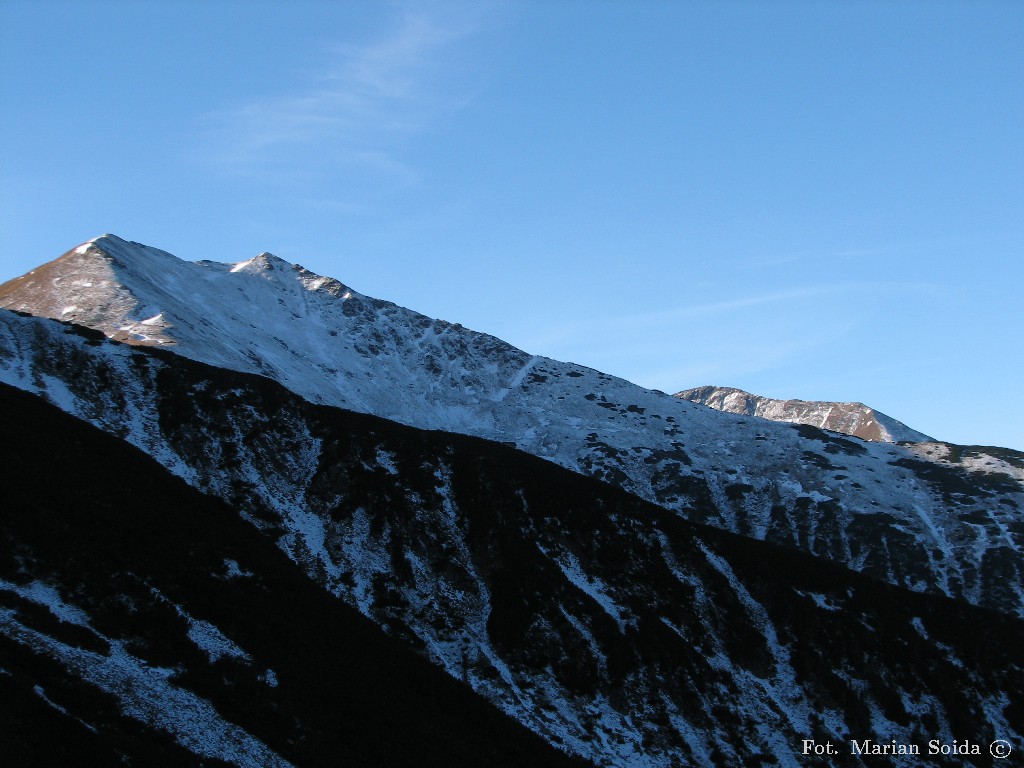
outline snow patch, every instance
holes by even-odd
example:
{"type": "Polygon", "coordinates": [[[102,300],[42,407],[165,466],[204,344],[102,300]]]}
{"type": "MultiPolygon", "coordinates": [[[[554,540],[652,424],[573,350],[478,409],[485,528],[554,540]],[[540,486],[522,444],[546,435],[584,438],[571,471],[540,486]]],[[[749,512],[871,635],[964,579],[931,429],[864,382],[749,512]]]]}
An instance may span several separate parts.
{"type": "Polygon", "coordinates": [[[85,612],[63,600],[55,587],[37,580],[24,585],[17,585],[4,580],[0,580],[0,589],[12,592],[36,604],[47,608],[54,616],[62,621],[86,628],[90,628],[89,617],[85,612]]]}
{"type": "Polygon", "coordinates": [[[382,448],[378,448],[376,454],[376,461],[377,465],[384,469],[389,475],[398,475],[398,469],[394,462],[394,455],[382,448]]]}
{"type": "Polygon", "coordinates": [[[229,579],[234,578],[250,578],[255,575],[253,572],[245,570],[240,566],[238,562],[232,559],[225,559],[224,564],[225,572],[224,577],[229,579]]]}
{"type": "MultiPolygon", "coordinates": [[[[570,553],[564,553],[559,557],[553,558],[569,581],[598,604],[615,622],[621,633],[625,633],[627,622],[623,617],[623,609],[608,596],[609,587],[598,578],[590,576],[584,572],[575,556],[570,553]]],[[[545,556],[550,556],[546,550],[538,544],[538,547],[545,556]]]]}
{"type": "Polygon", "coordinates": [[[170,734],[178,744],[202,757],[221,760],[246,768],[286,767],[292,765],[245,730],[223,719],[211,704],[194,693],[170,683],[165,670],[151,667],[128,651],[121,641],[104,637],[111,649],[107,656],[69,645],[22,624],[11,609],[0,609],[0,631],[10,639],[39,653],[44,653],[63,664],[70,672],[115,697],[124,715],[170,734]]]}
{"type": "Polygon", "coordinates": [[[194,644],[206,653],[211,664],[216,662],[223,657],[227,657],[246,662],[250,662],[253,658],[227,637],[215,626],[208,622],[188,617],[189,625],[187,635],[194,644]]]}

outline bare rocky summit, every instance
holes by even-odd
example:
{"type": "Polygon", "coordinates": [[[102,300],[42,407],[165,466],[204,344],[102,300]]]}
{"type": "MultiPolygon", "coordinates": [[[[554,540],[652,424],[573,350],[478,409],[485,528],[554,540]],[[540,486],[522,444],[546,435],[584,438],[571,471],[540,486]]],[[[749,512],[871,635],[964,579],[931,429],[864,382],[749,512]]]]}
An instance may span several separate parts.
{"type": "Polygon", "coordinates": [[[859,402],[830,402],[793,399],[784,400],[765,397],[730,387],[708,385],[676,392],[676,397],[726,412],[758,417],[781,422],[805,424],[877,442],[930,442],[934,439],[905,425],[901,422],[859,402]]]}

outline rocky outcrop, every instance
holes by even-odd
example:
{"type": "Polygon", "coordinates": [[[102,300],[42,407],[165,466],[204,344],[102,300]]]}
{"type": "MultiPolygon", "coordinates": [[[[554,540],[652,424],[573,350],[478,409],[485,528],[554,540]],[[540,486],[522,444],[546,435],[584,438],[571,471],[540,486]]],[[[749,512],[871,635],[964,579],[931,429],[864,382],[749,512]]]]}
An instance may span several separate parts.
{"type": "Polygon", "coordinates": [[[675,397],[730,413],[754,416],[774,421],[804,424],[857,437],[867,441],[894,442],[922,442],[934,439],[908,427],[900,422],[861,403],[808,401],[792,399],[782,400],[764,397],[730,387],[703,386],[676,392],[675,397]]]}

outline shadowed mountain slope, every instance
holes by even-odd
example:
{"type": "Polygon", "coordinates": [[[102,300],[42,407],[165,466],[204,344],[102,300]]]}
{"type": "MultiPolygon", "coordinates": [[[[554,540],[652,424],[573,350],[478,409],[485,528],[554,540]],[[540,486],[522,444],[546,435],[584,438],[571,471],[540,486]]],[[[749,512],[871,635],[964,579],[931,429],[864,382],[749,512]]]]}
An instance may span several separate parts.
{"type": "Polygon", "coordinates": [[[263,534],[222,502],[200,494],[133,447],[63,413],[38,398],[0,384],[0,463],[5,469],[0,520],[0,750],[9,765],[187,765],[231,765],[552,766],[581,765],[539,739],[314,583],[263,534]]]}
{"type": "MultiPolygon", "coordinates": [[[[20,317],[21,344],[1,346],[4,365],[52,400],[140,447],[193,486],[222,499],[302,568],[310,582],[333,593],[544,738],[603,766],[801,765],[801,739],[946,740],[1021,739],[1023,714],[1021,621],[942,597],[897,589],[801,553],[689,523],[676,513],[509,447],[467,436],[417,430],[378,418],[310,404],[271,380],[195,363],[167,353],[115,344],[93,331],[20,317]]],[[[128,604],[141,600],[176,629],[155,635],[175,646],[145,664],[173,682],[185,653],[204,658],[217,647],[253,692],[272,671],[279,690],[296,659],[282,649],[273,652],[239,629],[241,595],[217,604],[203,603],[211,579],[262,573],[253,554],[216,551],[204,559],[195,541],[172,559],[153,555],[168,580],[137,586],[126,576],[128,604]],[[197,556],[208,579],[192,593],[186,563],[197,556]]],[[[10,534],[11,552],[26,551],[7,566],[8,593],[34,615],[67,615],[93,656],[75,656],[68,677],[89,678],[96,644],[118,659],[137,658],[131,630],[120,630],[72,581],[83,563],[102,562],[127,548],[114,537],[100,555],[86,554],[60,572],[67,553],[41,557],[43,531],[10,534]]],[[[26,619],[7,613],[7,644],[65,664],[73,651],[31,633],[26,619]]],[[[288,742],[228,714],[242,704],[226,693],[218,706],[274,753],[289,759],[288,742]]],[[[105,484],[135,468],[104,447],[83,447],[80,453],[106,465],[105,484]]],[[[836,765],[899,765],[899,761],[846,755],[836,765]]],[[[290,645],[292,654],[307,656],[307,637],[327,637],[315,628],[290,645]]],[[[75,479],[70,479],[55,507],[73,508],[75,479]]],[[[17,507],[39,517],[26,490],[17,507]]],[[[61,430],[41,441],[74,444],[61,430]]],[[[271,615],[276,608],[265,605],[244,615],[271,615]]],[[[303,615],[321,608],[312,603],[294,609],[303,615]]],[[[967,764],[989,765],[992,759],[968,758],[967,764]]],[[[221,740],[241,736],[222,726],[221,740]]],[[[714,500],[695,500],[695,513],[714,500]]]]}

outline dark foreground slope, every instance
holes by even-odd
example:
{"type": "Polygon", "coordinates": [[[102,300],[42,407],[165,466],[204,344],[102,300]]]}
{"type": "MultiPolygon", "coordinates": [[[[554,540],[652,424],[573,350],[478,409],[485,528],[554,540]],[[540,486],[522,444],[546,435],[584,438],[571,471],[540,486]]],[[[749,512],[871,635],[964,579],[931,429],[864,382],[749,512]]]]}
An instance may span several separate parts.
{"type": "Polygon", "coordinates": [[[309,580],[274,544],[225,505],[195,491],[134,448],[26,394],[0,384],[0,463],[4,475],[0,519],[0,751],[5,765],[182,765],[201,764],[373,766],[567,766],[580,764],[551,747],[309,580]]]}
{"type": "MultiPolygon", "coordinates": [[[[969,740],[982,746],[999,737],[1019,746],[1024,728],[1024,622],[957,601],[901,590],[800,553],[688,523],[676,513],[506,446],[470,437],[418,430],[378,418],[310,404],[273,381],[106,341],[97,333],[36,320],[38,355],[32,369],[10,369],[67,408],[144,449],[194,486],[222,498],[300,564],[311,581],[334,593],[545,738],[606,766],[819,765],[801,754],[803,739],[830,740],[844,747],[833,765],[992,764],[989,754],[912,761],[849,755],[849,740],[919,745],[969,740]]],[[[241,650],[222,653],[221,665],[253,658],[251,692],[290,669],[287,654],[267,655],[218,612],[236,607],[203,604],[200,590],[186,595],[173,569],[190,562],[180,553],[167,563],[167,583],[156,585],[175,617],[181,605],[191,645],[219,646],[203,621],[217,625],[241,650]]],[[[241,554],[217,554],[204,562],[221,577],[247,571],[260,583],[259,564],[241,554]]],[[[45,572],[9,579],[8,592],[37,604],[47,598],[45,572]]],[[[40,647],[41,639],[13,629],[7,636],[21,647],[40,647]]],[[[176,682],[174,657],[149,664],[176,682]]],[[[301,656],[317,630],[303,629],[294,649],[301,656]]],[[[69,485],[62,510],[74,510],[75,489],[69,485]]],[[[302,618],[297,616],[266,631],[277,635],[302,618]]],[[[85,658],[75,661],[78,677],[90,675],[85,658]]],[[[267,738],[270,747],[287,755],[285,741],[267,738]]],[[[262,616],[275,609],[265,604],[244,614],[262,616]]],[[[74,587],[75,566],[61,576],[74,587]]]]}

